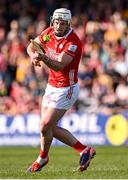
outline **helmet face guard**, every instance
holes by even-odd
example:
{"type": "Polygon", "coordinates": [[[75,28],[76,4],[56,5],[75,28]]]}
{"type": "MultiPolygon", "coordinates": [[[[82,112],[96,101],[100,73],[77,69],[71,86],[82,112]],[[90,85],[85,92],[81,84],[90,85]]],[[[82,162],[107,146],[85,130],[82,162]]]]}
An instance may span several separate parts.
{"type": "Polygon", "coordinates": [[[56,19],[58,19],[66,21],[70,24],[71,20],[71,11],[65,8],[59,8],[61,9],[56,9],[54,12],[52,17],[51,18],[51,22],[52,22],[56,19]]]}

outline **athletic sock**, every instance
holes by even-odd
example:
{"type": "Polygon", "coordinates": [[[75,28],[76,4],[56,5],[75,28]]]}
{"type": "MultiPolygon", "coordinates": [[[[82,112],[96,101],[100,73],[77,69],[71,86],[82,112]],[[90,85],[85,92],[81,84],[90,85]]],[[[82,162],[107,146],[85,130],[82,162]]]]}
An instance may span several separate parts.
{"type": "Polygon", "coordinates": [[[40,153],[36,161],[40,164],[41,164],[41,165],[45,163],[47,159],[48,153],[49,152],[45,151],[40,150],[40,153]]]}
{"type": "Polygon", "coordinates": [[[40,150],[40,157],[42,158],[46,158],[48,154],[48,151],[44,151],[40,150]]]}
{"type": "Polygon", "coordinates": [[[76,144],[73,144],[75,145],[71,147],[76,150],[76,151],[80,153],[88,146],[86,146],[82,144],[78,141],[77,140],[76,144]]]}

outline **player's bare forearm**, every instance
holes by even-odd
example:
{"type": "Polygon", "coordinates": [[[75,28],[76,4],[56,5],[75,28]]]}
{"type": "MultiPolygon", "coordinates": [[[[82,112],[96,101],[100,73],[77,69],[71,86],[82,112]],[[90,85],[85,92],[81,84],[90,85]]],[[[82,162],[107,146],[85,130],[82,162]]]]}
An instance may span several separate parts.
{"type": "Polygon", "coordinates": [[[31,39],[31,42],[28,47],[27,50],[28,53],[31,58],[31,60],[32,64],[37,66],[41,66],[40,63],[40,61],[43,61],[47,66],[55,71],[57,71],[62,70],[65,66],[69,64],[72,59],[72,57],[70,57],[66,54],[62,53],[61,54],[59,58],[61,61],[54,60],[50,58],[45,54],[45,50],[43,48],[39,43],[34,40],[31,39]]]}
{"type": "Polygon", "coordinates": [[[39,61],[43,61],[47,66],[55,71],[58,71],[64,68],[64,65],[62,64],[63,63],[55,60],[50,59],[47,55],[43,54],[45,55],[39,55],[39,61]]]}

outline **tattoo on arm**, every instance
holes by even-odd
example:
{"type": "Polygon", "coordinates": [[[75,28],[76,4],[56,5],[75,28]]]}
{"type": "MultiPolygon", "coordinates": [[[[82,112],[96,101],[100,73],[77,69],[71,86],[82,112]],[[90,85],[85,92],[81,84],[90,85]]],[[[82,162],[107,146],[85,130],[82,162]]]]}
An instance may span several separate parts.
{"type": "Polygon", "coordinates": [[[48,56],[44,55],[43,56],[41,59],[47,66],[55,71],[58,71],[62,69],[63,67],[62,63],[58,61],[50,59],[48,56]]]}

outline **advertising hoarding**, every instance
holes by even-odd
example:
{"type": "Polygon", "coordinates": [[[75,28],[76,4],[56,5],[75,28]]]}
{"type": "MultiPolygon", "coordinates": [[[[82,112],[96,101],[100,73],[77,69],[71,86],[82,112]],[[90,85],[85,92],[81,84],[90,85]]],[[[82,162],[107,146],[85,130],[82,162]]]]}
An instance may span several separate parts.
{"type": "MultiPolygon", "coordinates": [[[[115,146],[126,144],[128,145],[128,113],[112,115],[111,116],[107,116],[103,114],[96,114],[80,112],[74,112],[76,113],[71,113],[66,115],[59,121],[58,126],[65,128],[75,135],[75,137],[79,139],[82,143],[92,145],[117,145],[115,146]]],[[[24,146],[29,146],[27,145],[35,146],[39,145],[39,126],[40,118],[39,114],[30,114],[11,116],[7,116],[1,113],[0,118],[0,146],[15,146],[19,145],[24,146]]],[[[55,139],[54,139],[52,143],[52,145],[64,145],[59,141],[55,139]]]]}

